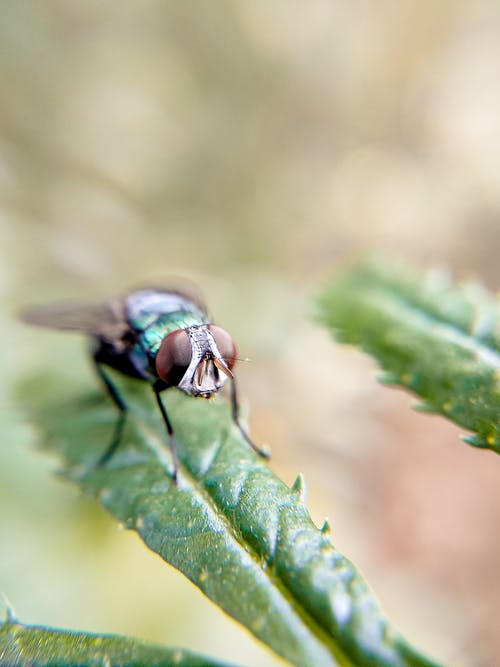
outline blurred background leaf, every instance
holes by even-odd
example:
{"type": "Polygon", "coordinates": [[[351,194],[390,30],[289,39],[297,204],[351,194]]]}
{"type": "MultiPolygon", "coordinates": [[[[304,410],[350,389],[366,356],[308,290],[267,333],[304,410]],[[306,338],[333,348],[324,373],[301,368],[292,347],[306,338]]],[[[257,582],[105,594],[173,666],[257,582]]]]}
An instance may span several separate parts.
{"type": "Polygon", "coordinates": [[[138,283],[178,273],[199,282],[216,320],[232,332],[242,357],[253,360],[237,367],[241,392],[251,406],[250,424],[256,439],[272,445],[272,468],[290,484],[300,470],[309,482],[309,507],[317,524],[330,515],[336,544],[357,563],[404,634],[443,660],[469,666],[491,663],[500,650],[496,620],[499,600],[498,467],[486,453],[456,445],[458,429],[436,417],[413,414],[406,396],[377,386],[375,365],[355,351],[333,346],[325,332],[309,322],[309,296],[338,260],[374,249],[400,254],[417,265],[450,265],[461,275],[477,272],[491,289],[498,289],[500,134],[500,9],[495,3],[457,0],[430,5],[413,0],[339,3],[317,0],[293,7],[281,1],[97,3],[5,1],[0,24],[0,286],[2,327],[0,406],[0,586],[28,622],[138,636],[168,644],[181,644],[227,660],[243,654],[249,666],[277,665],[244,634],[147,553],[133,535],[118,531],[101,510],[46,474],[56,463],[32,450],[37,430],[26,426],[11,396],[11,386],[23,372],[41,371],[40,392],[52,364],[89,386],[95,381],[85,362],[85,348],[76,338],[25,329],[14,320],[21,306],[70,297],[101,298],[138,283]],[[115,582],[130,582],[125,594],[115,582]]]}
{"type": "Polygon", "coordinates": [[[92,635],[83,633],[69,632],[38,626],[28,626],[12,620],[0,624],[0,657],[2,664],[11,667],[22,667],[28,665],[39,667],[66,667],[70,665],[84,665],[88,667],[99,667],[105,663],[114,667],[171,667],[175,665],[181,667],[230,667],[229,663],[222,663],[181,648],[168,648],[124,637],[105,635],[92,635]]]}
{"type": "Polygon", "coordinates": [[[374,356],[385,371],[380,378],[384,384],[399,385],[412,391],[425,400],[415,406],[420,411],[440,414],[474,433],[462,438],[471,445],[500,452],[500,303],[478,283],[453,288],[441,273],[423,275],[385,261],[371,261],[354,267],[333,279],[318,298],[318,318],[340,341],[357,345],[374,356]]]}

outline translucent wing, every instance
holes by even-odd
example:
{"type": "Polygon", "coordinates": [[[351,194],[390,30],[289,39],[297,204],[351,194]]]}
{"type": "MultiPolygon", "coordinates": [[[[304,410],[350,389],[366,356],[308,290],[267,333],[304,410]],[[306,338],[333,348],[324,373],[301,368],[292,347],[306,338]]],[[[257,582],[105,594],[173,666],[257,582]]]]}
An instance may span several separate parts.
{"type": "Polygon", "coordinates": [[[120,340],[129,329],[126,319],[123,300],[119,299],[114,299],[101,304],[70,301],[32,307],[22,312],[20,316],[24,322],[37,326],[53,329],[71,331],[77,331],[101,337],[112,342],[120,340]]]}

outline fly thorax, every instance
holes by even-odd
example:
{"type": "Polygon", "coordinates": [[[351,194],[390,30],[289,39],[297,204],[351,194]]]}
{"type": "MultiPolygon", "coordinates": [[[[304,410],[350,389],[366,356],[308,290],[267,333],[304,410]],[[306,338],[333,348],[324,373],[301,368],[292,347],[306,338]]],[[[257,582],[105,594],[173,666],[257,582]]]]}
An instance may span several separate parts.
{"type": "Polygon", "coordinates": [[[220,352],[213,336],[206,325],[188,327],[185,331],[189,338],[192,354],[190,364],[177,387],[189,395],[208,398],[219,390],[228,378],[232,378],[232,373],[220,352]]]}

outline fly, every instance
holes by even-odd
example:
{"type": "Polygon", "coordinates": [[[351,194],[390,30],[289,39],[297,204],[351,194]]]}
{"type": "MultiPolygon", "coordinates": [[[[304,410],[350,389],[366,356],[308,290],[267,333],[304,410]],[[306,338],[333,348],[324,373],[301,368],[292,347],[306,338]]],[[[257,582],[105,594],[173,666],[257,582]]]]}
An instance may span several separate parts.
{"type": "Polygon", "coordinates": [[[98,305],[69,303],[35,307],[23,313],[22,318],[30,324],[55,329],[81,332],[90,336],[92,357],[97,372],[108,394],[118,409],[118,416],[110,443],[98,461],[98,467],[106,464],[119,447],[126,419],[128,408],[107,371],[108,366],[128,376],[148,382],[152,388],[168,434],[173,463],[173,479],[177,482],[178,456],[173,427],[160,394],[165,388],[176,387],[189,396],[210,398],[220,390],[227,380],[231,380],[231,409],[233,421],[249,445],[260,455],[267,458],[269,454],[254,443],[239,421],[239,405],[233,368],[236,361],[236,347],[229,333],[209,320],[205,307],[196,299],[181,292],[152,288],[146,288],[130,292],[122,297],[116,297],[98,305]]]}

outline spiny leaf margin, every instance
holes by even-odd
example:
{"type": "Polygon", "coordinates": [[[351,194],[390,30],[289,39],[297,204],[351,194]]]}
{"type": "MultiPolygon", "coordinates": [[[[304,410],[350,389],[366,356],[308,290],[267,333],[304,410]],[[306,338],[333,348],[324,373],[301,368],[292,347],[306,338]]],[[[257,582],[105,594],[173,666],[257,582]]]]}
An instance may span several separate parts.
{"type": "Polygon", "coordinates": [[[441,414],[475,435],[462,438],[470,444],[500,453],[500,303],[482,286],[474,283],[454,288],[443,271],[430,271],[423,276],[397,264],[376,259],[359,264],[338,275],[326,285],[317,302],[317,317],[339,341],[357,345],[375,357],[386,372],[379,378],[385,384],[400,385],[424,399],[416,408],[424,412],[441,414]]]}
{"type": "Polygon", "coordinates": [[[171,479],[171,459],[165,444],[165,430],[147,385],[116,376],[130,409],[124,441],[106,468],[94,468],[108,440],[117,413],[104,399],[72,398],[64,387],[64,405],[53,397],[36,407],[35,421],[40,424],[46,445],[61,453],[66,467],[65,474],[79,483],[84,492],[96,498],[128,528],[135,529],[150,548],[179,570],[219,606],[285,659],[300,667],[360,666],[429,667],[437,665],[412,648],[389,623],[354,565],[333,547],[326,533],[315,528],[297,488],[289,490],[252,451],[232,423],[226,402],[207,402],[183,396],[178,391],[167,392],[165,399],[175,428],[181,464],[178,488],[171,479]]]}

